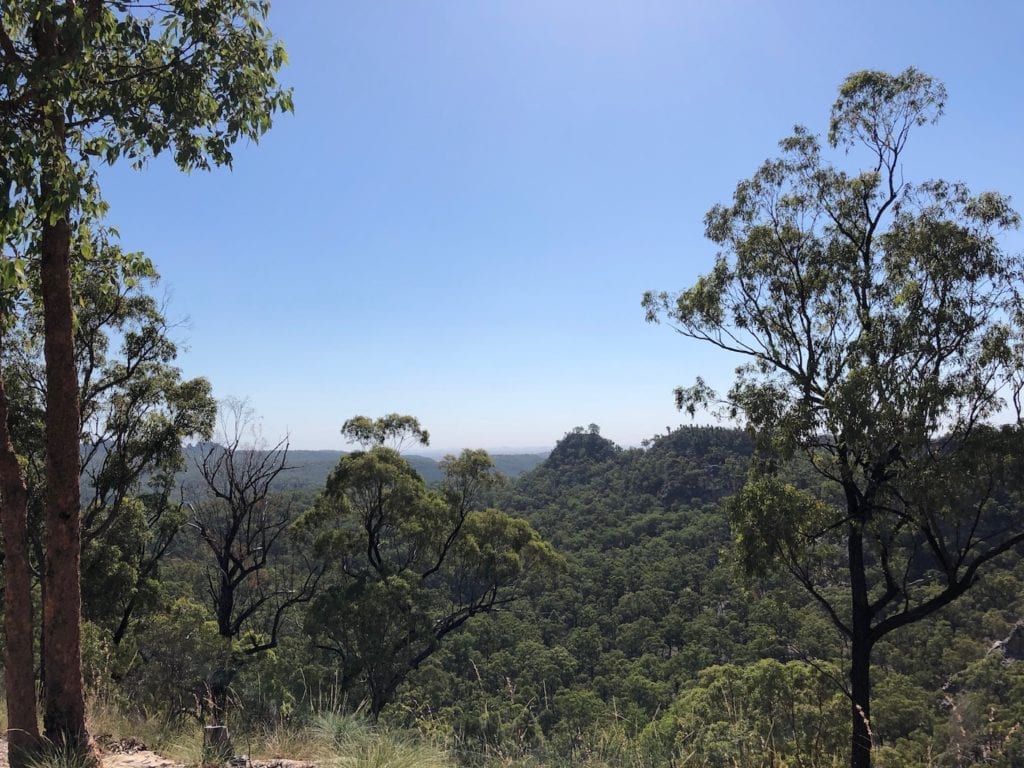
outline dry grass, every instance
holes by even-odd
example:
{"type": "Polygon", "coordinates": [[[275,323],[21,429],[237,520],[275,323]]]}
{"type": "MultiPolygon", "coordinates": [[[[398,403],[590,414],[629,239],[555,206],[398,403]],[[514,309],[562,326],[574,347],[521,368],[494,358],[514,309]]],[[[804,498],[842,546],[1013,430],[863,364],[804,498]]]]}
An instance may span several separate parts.
{"type": "MultiPolygon", "coordinates": [[[[326,768],[457,768],[457,763],[445,747],[431,742],[416,733],[377,726],[358,714],[353,715],[323,714],[306,727],[283,723],[248,733],[231,729],[235,751],[258,760],[285,759],[311,762],[326,768]]],[[[131,737],[144,743],[151,750],[184,766],[201,766],[204,760],[202,729],[197,723],[156,717],[126,717],[114,707],[94,703],[90,710],[90,728],[93,733],[117,740],[131,737]]],[[[44,764],[33,768],[80,768],[49,759],[44,764]]]]}
{"type": "Polygon", "coordinates": [[[332,756],[323,762],[335,768],[456,768],[456,763],[445,748],[428,742],[418,735],[403,731],[395,731],[370,724],[366,719],[358,716],[321,715],[310,730],[316,739],[329,747],[332,756]]]}

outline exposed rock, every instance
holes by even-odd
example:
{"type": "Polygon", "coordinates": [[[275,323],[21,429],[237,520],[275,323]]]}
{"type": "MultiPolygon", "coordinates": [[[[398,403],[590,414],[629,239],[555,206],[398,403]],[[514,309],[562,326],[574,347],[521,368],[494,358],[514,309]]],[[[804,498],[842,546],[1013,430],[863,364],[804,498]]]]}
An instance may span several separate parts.
{"type": "Polygon", "coordinates": [[[1002,641],[1002,651],[1006,659],[1017,661],[1024,661],[1024,623],[1017,623],[1008,637],[1002,641]]]}

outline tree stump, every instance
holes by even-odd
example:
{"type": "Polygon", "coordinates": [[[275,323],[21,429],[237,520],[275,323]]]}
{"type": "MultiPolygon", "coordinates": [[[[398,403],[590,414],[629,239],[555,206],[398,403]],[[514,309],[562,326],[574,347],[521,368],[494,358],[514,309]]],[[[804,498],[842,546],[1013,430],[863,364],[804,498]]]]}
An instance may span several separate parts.
{"type": "Polygon", "coordinates": [[[233,755],[233,749],[228,728],[223,725],[204,726],[203,739],[203,752],[204,762],[226,761],[233,755]]]}

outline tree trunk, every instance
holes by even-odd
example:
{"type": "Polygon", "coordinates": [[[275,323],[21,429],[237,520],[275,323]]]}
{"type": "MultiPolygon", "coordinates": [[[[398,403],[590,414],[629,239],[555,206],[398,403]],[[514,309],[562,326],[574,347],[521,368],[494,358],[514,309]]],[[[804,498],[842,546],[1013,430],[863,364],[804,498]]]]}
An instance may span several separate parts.
{"type": "Polygon", "coordinates": [[[373,722],[377,721],[383,709],[388,704],[388,696],[386,692],[371,686],[370,695],[370,715],[373,722]]]}
{"type": "Polygon", "coordinates": [[[376,722],[384,708],[390,703],[398,687],[404,680],[406,675],[399,673],[387,676],[384,680],[374,681],[371,677],[368,681],[370,690],[370,713],[372,720],[376,722]]]}
{"type": "Polygon", "coordinates": [[[239,671],[240,666],[232,651],[232,637],[222,637],[225,654],[222,658],[218,667],[208,679],[207,685],[210,709],[213,725],[221,726],[226,725],[226,715],[230,690],[231,686],[239,671]]]}
{"type": "Polygon", "coordinates": [[[39,742],[34,672],[32,587],[27,538],[27,489],[8,429],[8,404],[2,373],[0,371],[0,498],[0,519],[4,543],[4,585],[5,676],[8,716],[7,729],[9,761],[12,768],[24,768],[39,742]]]}
{"type": "MultiPolygon", "coordinates": [[[[44,217],[41,242],[41,283],[44,314],[46,389],[46,470],[44,579],[46,583],[43,605],[44,671],[43,705],[45,734],[55,747],[88,757],[92,751],[85,723],[84,689],[81,666],[80,511],[79,467],[80,462],[78,381],[74,355],[73,316],[70,270],[71,228],[66,214],[53,219],[44,217]]],[[[50,109],[50,126],[56,139],[63,138],[63,116],[50,109]]],[[[60,173],[67,157],[51,158],[43,172],[60,173]]],[[[54,190],[43,184],[42,200],[54,200],[54,190]]]]}
{"type": "Polygon", "coordinates": [[[870,720],[870,662],[871,646],[859,643],[855,639],[851,648],[851,672],[850,672],[852,708],[851,768],[870,768],[871,764],[872,736],[870,720]]]}
{"type": "MultiPolygon", "coordinates": [[[[40,178],[36,210],[40,220],[40,282],[43,308],[46,393],[45,432],[46,474],[42,620],[43,716],[45,735],[54,749],[87,763],[99,763],[86,728],[81,656],[80,521],[80,423],[78,381],[74,351],[74,320],[70,268],[72,201],[80,195],[75,170],[66,150],[67,134],[65,95],[54,84],[43,79],[38,98],[41,137],[40,178]]],[[[31,30],[42,71],[74,53],[75,37],[62,41],[55,8],[44,5],[37,14],[31,30]]]]}
{"type": "Polygon", "coordinates": [[[208,687],[209,691],[211,717],[214,726],[224,726],[226,718],[227,700],[229,687],[223,678],[227,675],[227,670],[220,670],[214,674],[213,678],[208,687]]]}
{"type": "Polygon", "coordinates": [[[869,600],[863,548],[863,535],[859,523],[854,523],[851,528],[848,541],[849,569],[851,580],[851,663],[850,672],[851,694],[851,768],[871,768],[872,735],[870,724],[870,659],[872,650],[871,625],[872,616],[869,600]]]}
{"type": "Polygon", "coordinates": [[[120,644],[127,632],[135,606],[136,600],[134,596],[129,602],[122,612],[118,625],[112,636],[112,645],[117,646],[120,644]]]}
{"type": "Polygon", "coordinates": [[[229,761],[233,755],[233,747],[228,729],[225,725],[213,725],[204,727],[203,740],[203,764],[229,761]]]}

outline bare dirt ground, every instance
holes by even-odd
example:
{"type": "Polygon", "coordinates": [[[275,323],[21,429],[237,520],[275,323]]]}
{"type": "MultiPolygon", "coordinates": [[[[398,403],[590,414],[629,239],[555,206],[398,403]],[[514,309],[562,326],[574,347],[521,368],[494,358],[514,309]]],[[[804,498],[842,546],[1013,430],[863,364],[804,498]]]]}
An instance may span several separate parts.
{"type": "MultiPolygon", "coordinates": [[[[100,742],[102,768],[185,768],[187,767],[147,749],[143,743],[133,739],[125,739],[118,741],[100,742]]],[[[231,761],[230,765],[234,768],[315,768],[314,764],[308,762],[282,759],[252,761],[246,760],[231,761]]],[[[7,740],[0,738],[0,768],[9,768],[7,753],[8,749],[7,740]]]]}
{"type": "Polygon", "coordinates": [[[137,740],[126,739],[118,741],[110,741],[106,743],[101,743],[101,758],[103,768],[183,768],[180,764],[146,749],[146,746],[137,740]]]}
{"type": "MultiPolygon", "coordinates": [[[[101,745],[101,758],[103,768],[185,768],[179,764],[146,749],[144,744],[129,739],[124,741],[101,745]]],[[[0,768],[9,768],[8,757],[8,745],[5,739],[0,738],[0,768]]]]}

